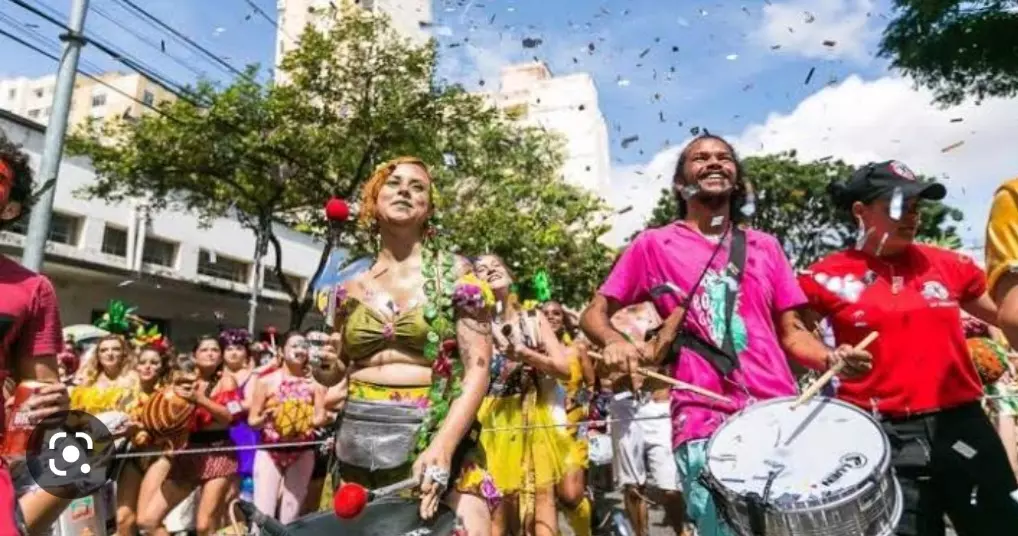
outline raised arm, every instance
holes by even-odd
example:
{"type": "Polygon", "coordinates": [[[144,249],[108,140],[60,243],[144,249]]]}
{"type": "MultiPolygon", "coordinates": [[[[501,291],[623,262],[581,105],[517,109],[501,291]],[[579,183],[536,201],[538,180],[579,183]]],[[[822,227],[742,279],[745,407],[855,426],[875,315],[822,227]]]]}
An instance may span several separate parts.
{"type": "Polygon", "coordinates": [[[541,311],[537,311],[536,321],[544,349],[533,349],[522,345],[514,349],[522,361],[547,374],[566,380],[570,377],[570,369],[568,357],[563,346],[558,340],[554,331],[541,311]]]}

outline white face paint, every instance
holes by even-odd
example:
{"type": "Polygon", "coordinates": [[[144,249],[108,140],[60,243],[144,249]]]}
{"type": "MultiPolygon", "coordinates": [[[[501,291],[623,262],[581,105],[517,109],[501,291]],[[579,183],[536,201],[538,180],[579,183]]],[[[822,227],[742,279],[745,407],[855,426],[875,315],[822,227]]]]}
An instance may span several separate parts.
{"type": "Polygon", "coordinates": [[[679,189],[679,193],[682,198],[687,201],[693,198],[699,193],[700,189],[698,185],[693,184],[683,186],[679,189]]]}
{"type": "Polygon", "coordinates": [[[902,218],[904,198],[902,190],[900,187],[895,187],[894,191],[893,191],[889,206],[889,215],[892,220],[898,221],[902,218]]]}

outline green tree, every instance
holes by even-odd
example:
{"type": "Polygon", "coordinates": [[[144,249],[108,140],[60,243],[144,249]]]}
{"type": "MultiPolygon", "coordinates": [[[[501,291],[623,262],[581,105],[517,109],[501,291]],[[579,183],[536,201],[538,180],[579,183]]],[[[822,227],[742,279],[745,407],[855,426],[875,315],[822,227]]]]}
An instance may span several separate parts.
{"type": "Polygon", "coordinates": [[[894,17],[884,31],[879,54],[892,60],[892,65],[934,92],[936,100],[943,104],[957,104],[971,96],[981,100],[987,97],[1010,97],[1018,93],[1018,0],[978,0],[972,1],[950,0],[895,0],[894,17]]]}
{"type": "Polygon", "coordinates": [[[98,178],[80,194],[113,202],[131,198],[149,198],[155,210],[172,208],[195,213],[206,221],[225,215],[236,217],[259,238],[259,253],[272,246],[276,261],[271,273],[290,297],[291,326],[299,326],[312,306],[312,294],[292,287],[283,275],[283,257],[277,231],[284,225],[321,237],[325,246],[314,277],[321,273],[330,250],[340,246],[356,254],[370,249],[371,239],[350,224],[337,236],[327,231],[320,209],[331,195],[356,201],[361,186],[380,162],[409,153],[431,163],[436,180],[447,199],[443,230],[467,254],[499,252],[525,276],[546,265],[561,298],[576,303],[588,295],[609,264],[611,252],[596,240],[608,230],[604,222],[605,207],[599,199],[566,184],[558,174],[562,160],[560,141],[543,131],[514,124],[482,97],[435,81],[436,47],[415,47],[395,33],[388,20],[347,4],[317,14],[334,20],[321,31],[310,25],[280,66],[285,84],[261,86],[253,82],[255,68],[223,90],[203,81],[182,100],[161,105],[158,113],[91,123],[74,134],[67,147],[71,153],[91,158],[98,178]]]}
{"type": "MultiPolygon", "coordinates": [[[[748,179],[754,188],[756,209],[751,222],[753,227],[775,235],[782,243],[785,251],[794,265],[802,269],[830,252],[851,247],[855,243],[856,226],[849,216],[832,205],[827,189],[832,179],[849,177],[853,168],[841,161],[824,160],[800,163],[794,151],[771,155],[747,157],[742,162],[748,179]]],[[[939,202],[926,202],[921,205],[921,225],[917,233],[919,240],[949,241],[958,239],[956,224],[964,217],[960,211],[939,202]]],[[[677,216],[677,205],[672,189],[664,189],[647,224],[648,227],[657,227],[675,220],[677,216]]],[[[931,179],[919,176],[924,181],[931,179]]]]}

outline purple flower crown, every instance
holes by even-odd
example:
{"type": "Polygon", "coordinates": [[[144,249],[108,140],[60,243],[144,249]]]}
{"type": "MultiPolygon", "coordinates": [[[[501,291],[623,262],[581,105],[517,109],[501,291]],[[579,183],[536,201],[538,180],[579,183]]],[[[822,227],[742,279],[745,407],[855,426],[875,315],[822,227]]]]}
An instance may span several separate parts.
{"type": "Polygon", "coordinates": [[[240,328],[234,328],[223,331],[219,335],[219,340],[221,345],[224,349],[229,346],[249,346],[252,342],[252,336],[246,329],[240,328]]]}

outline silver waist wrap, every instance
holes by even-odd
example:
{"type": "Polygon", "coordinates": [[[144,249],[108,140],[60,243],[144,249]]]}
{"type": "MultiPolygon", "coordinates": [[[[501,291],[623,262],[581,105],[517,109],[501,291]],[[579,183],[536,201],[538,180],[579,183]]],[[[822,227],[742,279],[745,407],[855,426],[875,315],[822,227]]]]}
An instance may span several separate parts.
{"type": "Polygon", "coordinates": [[[396,468],[408,462],[413,451],[418,432],[423,424],[427,409],[418,406],[382,401],[348,400],[337,434],[336,447],[336,455],[341,462],[373,471],[396,468]]]}

